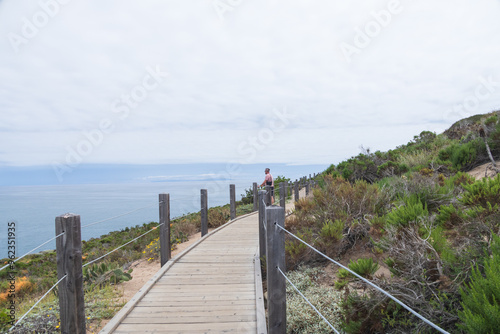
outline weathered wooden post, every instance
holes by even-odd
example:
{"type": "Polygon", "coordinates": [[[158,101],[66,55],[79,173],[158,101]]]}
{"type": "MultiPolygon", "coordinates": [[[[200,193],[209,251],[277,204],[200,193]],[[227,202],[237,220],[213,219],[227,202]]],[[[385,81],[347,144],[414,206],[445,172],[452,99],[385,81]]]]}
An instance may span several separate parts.
{"type": "Polygon", "coordinates": [[[159,205],[160,239],[160,262],[162,266],[168,262],[171,258],[170,230],[170,209],[169,194],[163,193],[159,195],[159,205]]]}
{"type": "Polygon", "coordinates": [[[66,274],[67,276],[58,286],[59,295],[60,317],[60,323],[61,333],[66,334],[82,334],[86,333],[85,317],[85,310],[83,286],[82,258],[81,239],[81,224],[79,215],[70,214],[67,214],[56,217],[55,224],[56,236],[64,232],[64,235],[56,239],[57,264],[58,280],[62,279],[66,274]]]}
{"type": "Polygon", "coordinates": [[[306,196],[308,196],[310,191],[310,181],[307,181],[306,184],[305,189],[306,187],[306,196]]]}
{"type": "Polygon", "coordinates": [[[285,182],[281,182],[283,183],[280,183],[280,206],[284,208],[285,208],[286,196],[286,187],[285,182]]]}
{"type": "Polygon", "coordinates": [[[236,199],[235,186],[234,184],[230,184],[230,219],[232,220],[236,218],[236,199]]]}
{"type": "Polygon", "coordinates": [[[258,192],[259,214],[259,253],[260,259],[264,259],[266,255],[266,234],[264,224],[266,224],[265,219],[265,211],[266,207],[263,204],[264,199],[265,195],[265,191],[262,190],[258,192]]]}
{"type": "Polygon", "coordinates": [[[285,232],[280,229],[277,225],[284,228],[285,214],[285,210],[281,207],[266,207],[266,256],[267,272],[268,304],[269,334],[286,334],[286,281],[284,276],[279,272],[278,267],[282,272],[286,272],[285,263],[285,232]]]}
{"type": "Polygon", "coordinates": [[[253,210],[254,212],[258,210],[259,205],[258,200],[258,186],[256,182],[254,182],[253,185],[253,210]]]}
{"type": "Polygon", "coordinates": [[[265,188],[266,192],[265,201],[266,206],[270,206],[272,202],[271,199],[272,195],[271,197],[271,188],[273,187],[266,185],[265,188]]]}
{"type": "Polygon", "coordinates": [[[201,189],[201,212],[200,210],[201,216],[201,235],[202,237],[208,233],[208,200],[207,189],[201,189]]]}
{"type": "Polygon", "coordinates": [[[299,199],[299,183],[297,182],[296,181],[294,185],[295,197],[295,201],[296,203],[299,199]]]}

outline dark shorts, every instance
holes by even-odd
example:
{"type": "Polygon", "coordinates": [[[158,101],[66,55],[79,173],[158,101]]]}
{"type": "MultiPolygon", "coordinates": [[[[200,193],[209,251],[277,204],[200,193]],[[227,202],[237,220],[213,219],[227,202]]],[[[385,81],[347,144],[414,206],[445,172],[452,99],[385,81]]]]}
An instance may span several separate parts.
{"type": "Polygon", "coordinates": [[[274,197],[274,187],[270,185],[272,185],[272,183],[268,184],[266,181],[266,186],[270,186],[270,188],[271,196],[274,197]]]}

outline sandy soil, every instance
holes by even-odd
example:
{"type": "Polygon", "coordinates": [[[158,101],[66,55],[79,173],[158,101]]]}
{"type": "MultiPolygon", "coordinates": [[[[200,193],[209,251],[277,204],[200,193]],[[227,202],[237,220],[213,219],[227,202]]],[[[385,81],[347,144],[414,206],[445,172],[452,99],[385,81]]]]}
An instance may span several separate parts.
{"type": "Polygon", "coordinates": [[[478,180],[483,178],[486,177],[493,177],[497,174],[492,168],[491,163],[487,163],[477,167],[467,173],[474,177],[478,180]]]}

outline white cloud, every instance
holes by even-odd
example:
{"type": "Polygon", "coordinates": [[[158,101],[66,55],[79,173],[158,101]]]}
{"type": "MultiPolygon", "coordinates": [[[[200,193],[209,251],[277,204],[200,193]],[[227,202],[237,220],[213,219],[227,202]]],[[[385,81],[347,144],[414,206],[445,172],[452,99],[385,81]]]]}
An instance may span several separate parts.
{"type": "MultiPolygon", "coordinates": [[[[64,161],[69,147],[75,147],[86,138],[81,132],[98,129],[102,120],[108,119],[114,127],[89,154],[82,157],[82,163],[115,163],[216,162],[238,160],[238,148],[265,127],[274,110],[286,108],[297,117],[253,158],[252,162],[324,163],[337,162],[359,152],[359,145],[380,149],[388,149],[404,143],[424,129],[442,131],[457,119],[449,111],[473,93],[481,79],[490,76],[500,82],[500,23],[497,18],[500,3],[494,0],[464,1],[401,1],[401,10],[348,64],[339,46],[343,42],[352,44],[356,36],[356,27],[362,29],[375,18],[372,13],[387,9],[390,1],[333,2],[329,1],[243,1],[220,20],[210,1],[70,1],[15,53],[9,42],[10,33],[22,34],[23,22],[42,10],[38,1],[3,0],[0,4],[0,150],[0,162],[10,165],[36,165],[64,161]],[[112,111],[112,103],[141,84],[148,68],[158,66],[170,75],[122,119],[112,111]]],[[[487,112],[500,107],[500,86],[489,97],[462,114],[487,112]]]]}

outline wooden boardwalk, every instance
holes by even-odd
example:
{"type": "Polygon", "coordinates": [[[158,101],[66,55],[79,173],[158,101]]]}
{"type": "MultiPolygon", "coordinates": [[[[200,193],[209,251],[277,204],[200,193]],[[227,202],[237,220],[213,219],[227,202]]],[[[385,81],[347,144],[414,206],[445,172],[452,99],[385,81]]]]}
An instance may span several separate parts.
{"type": "Polygon", "coordinates": [[[260,261],[258,257],[258,213],[254,213],[238,218],[212,232],[167,263],[102,330],[101,334],[114,333],[118,334],[131,333],[266,333],[265,318],[260,270],[260,261]]]}

